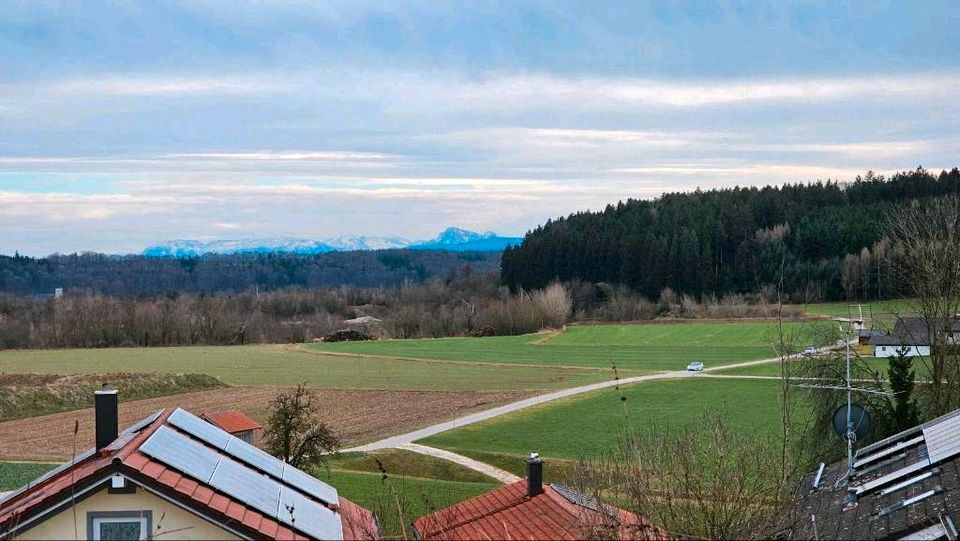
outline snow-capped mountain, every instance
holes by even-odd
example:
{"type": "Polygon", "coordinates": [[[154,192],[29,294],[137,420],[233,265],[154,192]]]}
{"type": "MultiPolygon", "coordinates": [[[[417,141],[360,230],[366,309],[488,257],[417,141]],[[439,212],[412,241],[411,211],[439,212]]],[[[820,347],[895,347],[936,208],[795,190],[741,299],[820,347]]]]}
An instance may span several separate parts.
{"type": "Polygon", "coordinates": [[[403,248],[409,246],[412,242],[401,237],[378,237],[356,236],[342,236],[324,240],[324,242],[334,247],[339,251],[355,251],[374,250],[403,248]]]}
{"type": "Polygon", "coordinates": [[[450,227],[443,231],[433,240],[410,244],[409,249],[428,250],[473,251],[503,251],[507,246],[521,244],[522,238],[518,237],[502,237],[493,232],[478,233],[454,227],[450,227]]]}
{"type": "Polygon", "coordinates": [[[145,249],[142,254],[149,257],[189,257],[210,254],[278,253],[313,254],[337,251],[359,251],[408,248],[422,250],[473,251],[501,251],[510,245],[520,244],[522,237],[502,237],[492,232],[479,233],[454,227],[445,230],[432,240],[411,242],[400,237],[343,236],[316,241],[307,239],[284,237],[257,239],[218,240],[205,242],[194,240],[178,240],[163,242],[145,249]]]}
{"type": "Polygon", "coordinates": [[[279,252],[305,254],[323,253],[337,251],[336,247],[321,241],[315,241],[304,239],[282,237],[278,238],[225,240],[217,240],[206,242],[191,240],[178,240],[170,241],[149,247],[143,251],[143,255],[154,257],[183,257],[212,254],[268,253],[279,252]]]}

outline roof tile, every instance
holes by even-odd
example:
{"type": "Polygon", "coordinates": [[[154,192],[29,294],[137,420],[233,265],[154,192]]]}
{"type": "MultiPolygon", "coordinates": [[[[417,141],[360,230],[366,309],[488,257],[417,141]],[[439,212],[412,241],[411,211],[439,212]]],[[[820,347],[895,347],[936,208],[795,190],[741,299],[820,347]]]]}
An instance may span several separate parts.
{"type": "Polygon", "coordinates": [[[231,434],[261,429],[261,425],[240,411],[223,411],[219,412],[204,413],[201,417],[205,419],[231,434]]]}
{"type": "Polygon", "coordinates": [[[531,498],[526,496],[526,481],[522,480],[517,482],[422,517],[415,522],[416,531],[424,539],[444,539],[451,540],[484,538],[489,539],[579,539],[598,535],[596,531],[590,531],[591,526],[603,526],[612,523],[618,531],[600,532],[615,537],[636,539],[638,534],[645,539],[669,539],[667,533],[656,528],[643,518],[622,510],[610,507],[609,511],[615,512],[617,520],[600,511],[579,505],[569,501],[549,486],[544,486],[544,493],[531,498]],[[634,528],[637,524],[647,528],[634,528]]]}

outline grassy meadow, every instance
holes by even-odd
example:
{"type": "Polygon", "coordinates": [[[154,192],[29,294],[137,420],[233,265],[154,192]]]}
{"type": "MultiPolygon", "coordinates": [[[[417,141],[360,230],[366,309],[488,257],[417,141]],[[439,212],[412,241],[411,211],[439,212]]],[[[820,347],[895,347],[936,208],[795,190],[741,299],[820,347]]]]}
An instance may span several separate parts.
{"type": "MultiPolygon", "coordinates": [[[[711,366],[761,359],[775,356],[774,344],[778,341],[778,328],[775,322],[698,322],[663,322],[625,325],[576,325],[567,327],[563,332],[504,337],[424,339],[418,340],[391,340],[311,344],[308,348],[335,353],[468,362],[500,363],[510,365],[564,366],[605,369],[615,362],[620,369],[644,372],[682,370],[690,360],[700,360],[711,366]]],[[[798,348],[817,343],[824,327],[823,323],[787,322],[784,331],[799,337],[798,348]]]]}
{"type": "Polygon", "coordinates": [[[373,511],[379,517],[383,534],[391,538],[400,538],[413,520],[435,509],[448,506],[488,491],[499,486],[498,482],[474,471],[444,460],[401,450],[385,450],[370,454],[348,453],[332,458],[325,468],[319,468],[314,472],[317,477],[335,486],[341,495],[373,511]],[[383,479],[383,470],[388,477],[383,479]]]}
{"type": "Polygon", "coordinates": [[[422,362],[393,359],[316,354],[296,346],[254,345],[250,346],[220,346],[46,350],[14,350],[0,352],[0,373],[85,374],[123,372],[203,373],[217,377],[229,385],[294,385],[303,381],[314,387],[349,389],[487,390],[556,389],[576,386],[610,379],[609,370],[571,370],[559,368],[522,366],[490,366],[481,364],[422,362]]]}
{"type": "Polygon", "coordinates": [[[813,316],[830,317],[849,317],[871,319],[878,323],[886,325],[893,323],[898,315],[908,315],[914,312],[913,300],[908,299],[897,299],[893,300],[858,303],[839,302],[812,304],[803,306],[806,313],[813,316]]]}
{"type": "Polygon", "coordinates": [[[547,457],[572,460],[582,457],[594,457],[615,449],[622,429],[628,427],[653,427],[659,430],[669,431],[688,426],[709,413],[723,413],[732,429],[753,432],[759,437],[776,434],[780,426],[778,407],[779,385],[777,381],[706,378],[693,377],[676,380],[652,381],[625,386],[622,391],[627,400],[622,402],[618,391],[612,388],[553,402],[426,438],[418,443],[446,449],[482,460],[490,460],[490,454],[520,457],[534,450],[547,457]]]}
{"type": "Polygon", "coordinates": [[[412,538],[409,528],[413,520],[436,509],[446,507],[489,491],[500,485],[495,482],[483,483],[452,481],[401,476],[389,476],[385,482],[379,473],[332,470],[318,475],[320,479],[336,487],[342,496],[372,511],[378,517],[383,538],[406,539],[412,538]]]}

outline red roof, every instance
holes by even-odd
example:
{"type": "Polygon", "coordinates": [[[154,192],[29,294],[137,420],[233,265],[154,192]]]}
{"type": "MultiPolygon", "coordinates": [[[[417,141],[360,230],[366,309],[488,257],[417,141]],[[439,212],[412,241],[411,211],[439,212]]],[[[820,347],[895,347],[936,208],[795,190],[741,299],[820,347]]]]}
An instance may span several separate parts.
{"type": "MultiPolygon", "coordinates": [[[[42,477],[27,487],[13,493],[0,503],[0,538],[4,538],[9,530],[39,514],[47,507],[71,495],[71,486],[74,490],[99,482],[108,475],[119,472],[164,494],[200,511],[229,528],[241,531],[253,537],[268,539],[310,539],[307,535],[264,515],[246,504],[140,452],[139,447],[165,423],[172,412],[161,412],[139,428],[135,426],[122,434],[110,445],[100,451],[82,454],[75,464],[60,469],[47,477],[42,477]]],[[[339,496],[338,505],[334,506],[340,515],[344,539],[376,539],[378,535],[377,523],[371,512],[339,496]]]]}
{"type": "Polygon", "coordinates": [[[612,506],[596,504],[591,498],[581,498],[578,504],[570,495],[574,493],[568,489],[560,490],[548,485],[543,486],[544,492],[532,498],[527,497],[527,480],[522,480],[424,516],[414,522],[414,526],[420,538],[426,540],[465,540],[488,539],[535,540],[545,539],[570,540],[605,538],[648,540],[670,540],[668,533],[655,527],[645,518],[612,506]]]}
{"type": "Polygon", "coordinates": [[[261,425],[240,411],[223,411],[219,412],[205,413],[200,417],[219,427],[225,431],[232,434],[254,430],[262,429],[261,425]]]}

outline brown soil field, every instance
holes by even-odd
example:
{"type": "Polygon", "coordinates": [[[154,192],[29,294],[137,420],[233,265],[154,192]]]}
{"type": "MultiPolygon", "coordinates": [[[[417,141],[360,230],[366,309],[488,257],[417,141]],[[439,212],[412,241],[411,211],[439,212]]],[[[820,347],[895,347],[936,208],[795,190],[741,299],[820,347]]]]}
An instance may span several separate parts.
{"type": "MultiPolygon", "coordinates": [[[[412,430],[469,413],[531,396],[532,392],[512,391],[495,392],[358,390],[329,390],[315,389],[323,412],[322,416],[340,435],[345,445],[353,445],[412,430]]],[[[90,448],[94,441],[94,416],[92,408],[29,418],[0,423],[0,460],[65,460],[71,456],[75,440],[77,453],[90,448]],[[76,424],[79,428],[75,439],[73,433],[76,424]]],[[[220,410],[240,410],[261,423],[265,422],[268,403],[281,387],[235,387],[196,392],[120,403],[120,423],[121,429],[163,408],[181,407],[195,414],[220,410]]]]}

